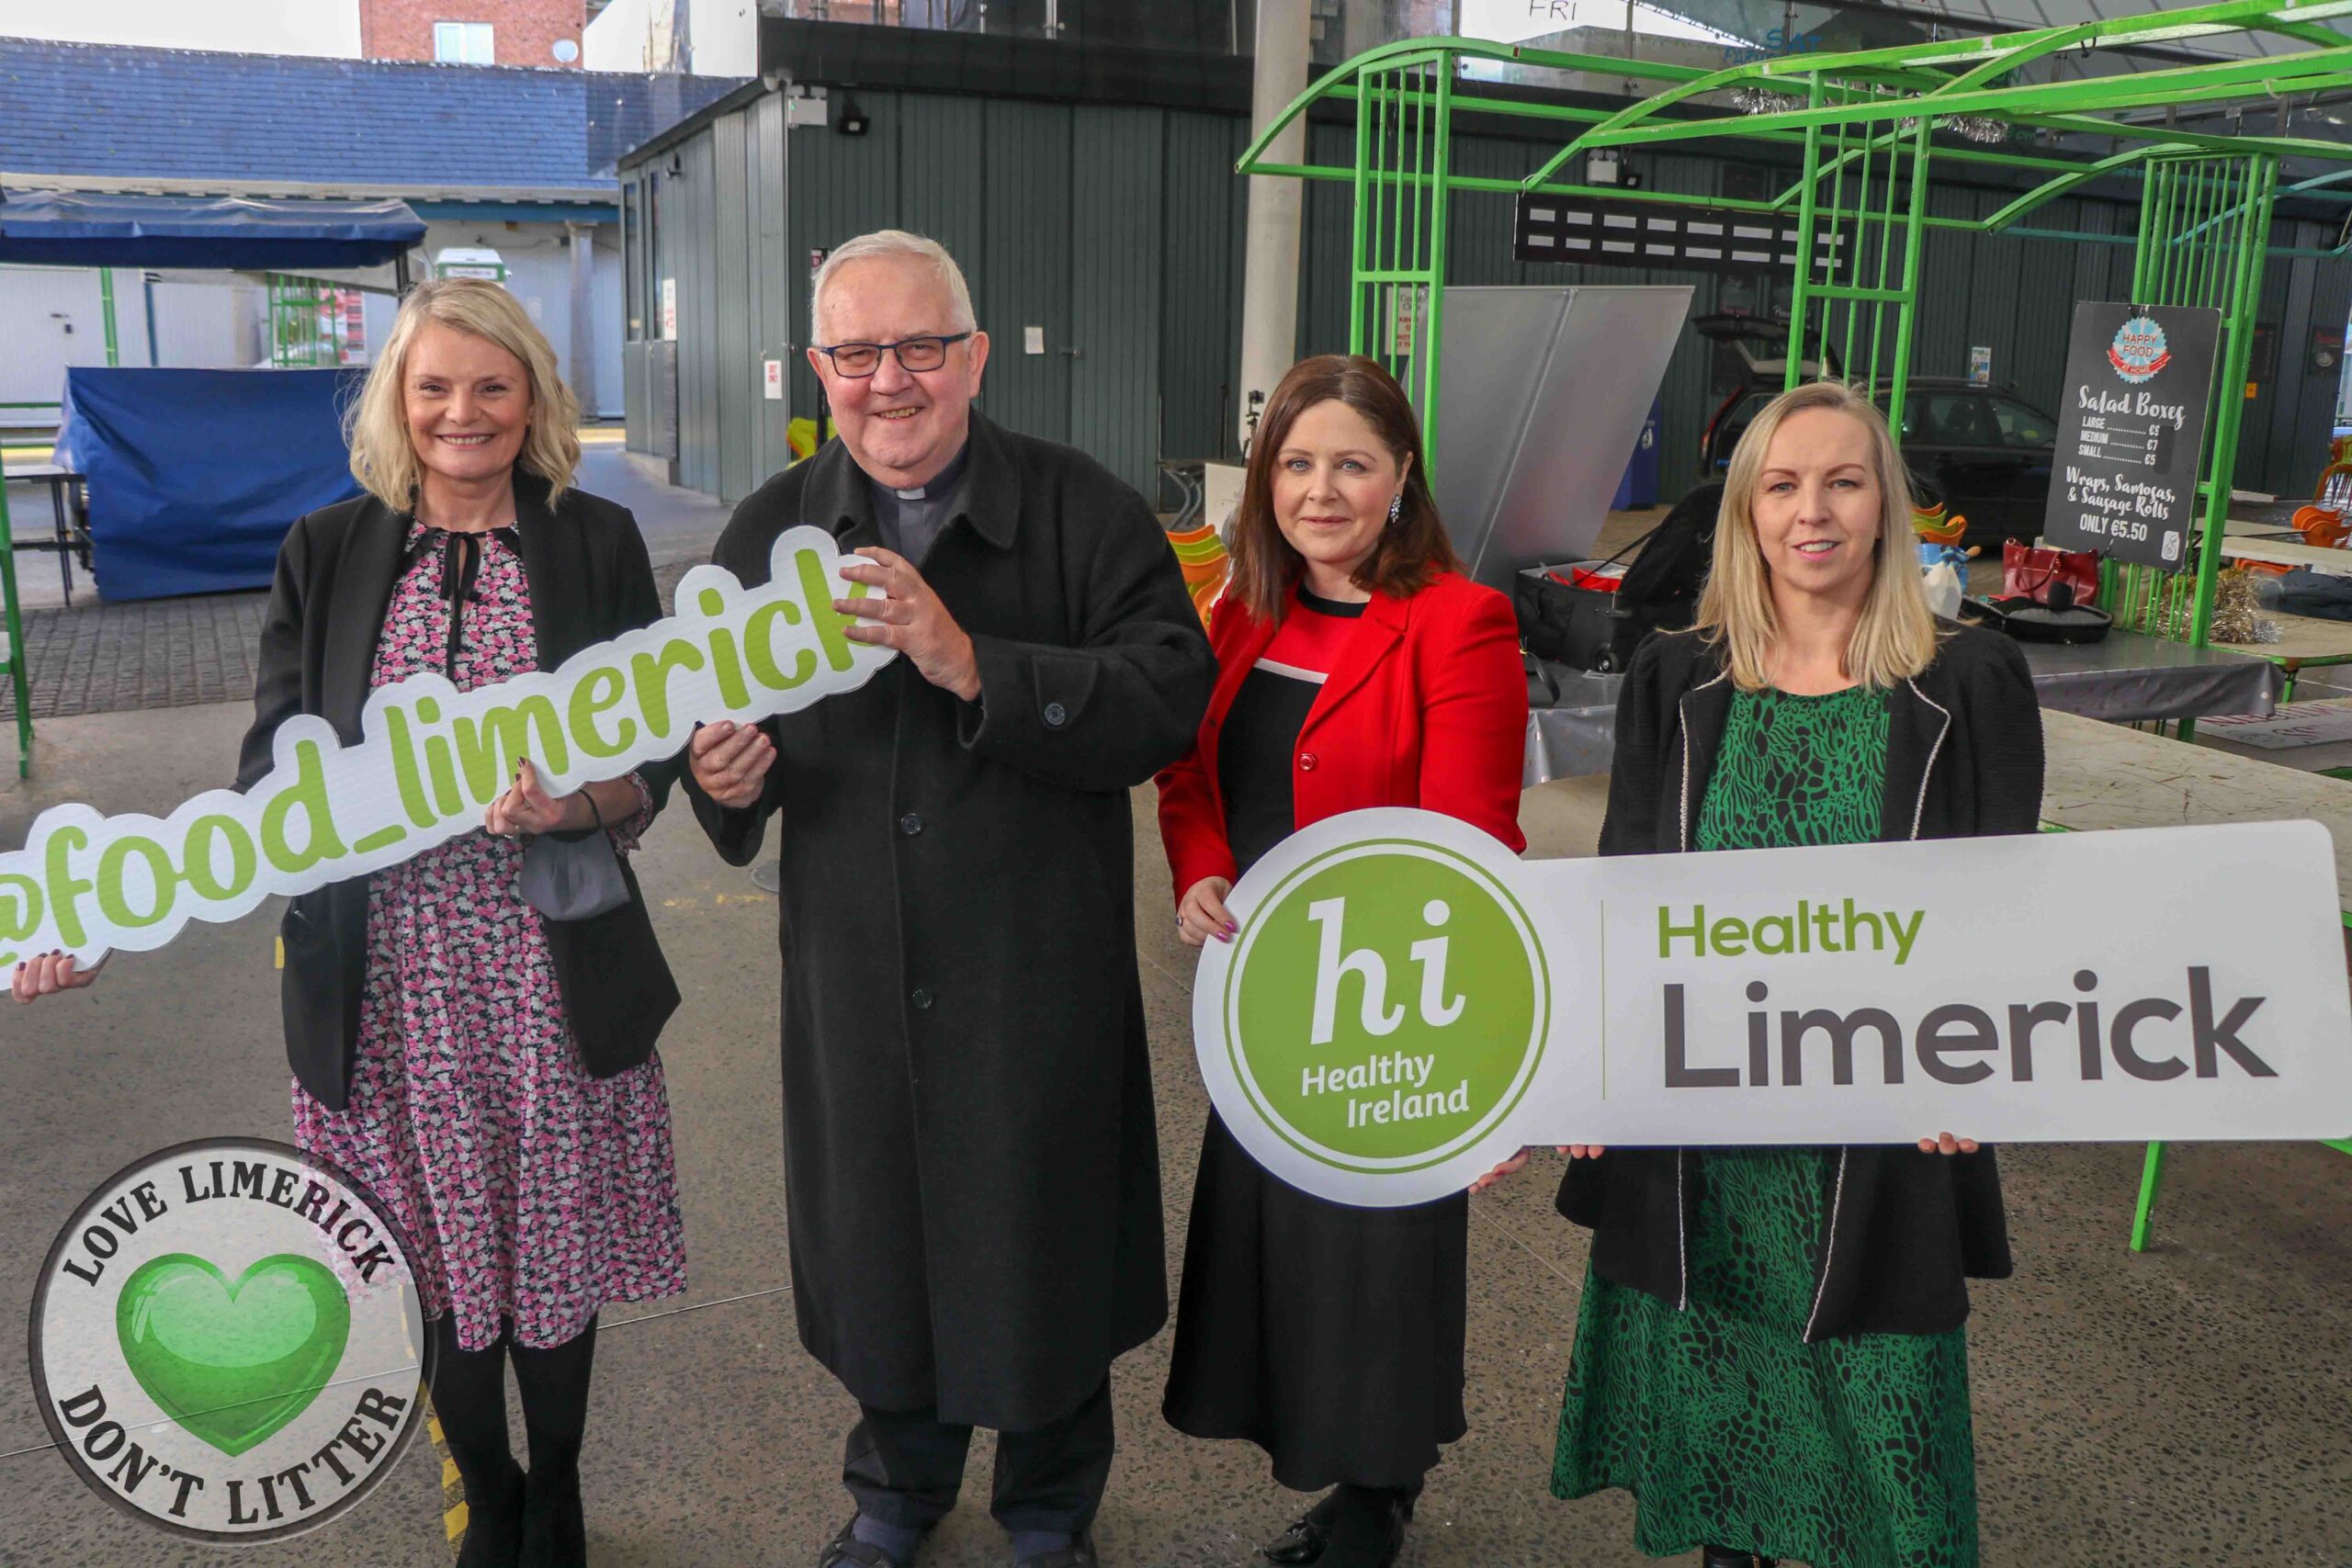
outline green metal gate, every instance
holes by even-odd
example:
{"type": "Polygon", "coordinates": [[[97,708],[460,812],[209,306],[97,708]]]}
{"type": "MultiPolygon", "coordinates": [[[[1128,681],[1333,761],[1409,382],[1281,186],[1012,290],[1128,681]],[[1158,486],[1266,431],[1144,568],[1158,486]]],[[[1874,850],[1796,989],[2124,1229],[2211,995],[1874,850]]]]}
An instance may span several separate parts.
{"type": "Polygon", "coordinates": [[[2222,324],[2200,478],[2203,521],[2193,558],[2176,570],[2110,561],[2103,569],[2102,601],[2120,626],[2202,646],[2208,642],[2244,410],[2245,387],[2278,167],[2278,157],[2198,152],[2153,155],[2145,164],[2132,295],[2138,305],[2211,307],[2221,311],[2222,324]]]}
{"type": "Polygon", "coordinates": [[[1433,350],[1442,338],[1454,78],[1453,55],[1442,48],[1388,57],[1357,76],[1349,339],[1351,352],[1377,359],[1404,385],[1422,420],[1425,451],[1435,460],[1439,356],[1433,350]]]}

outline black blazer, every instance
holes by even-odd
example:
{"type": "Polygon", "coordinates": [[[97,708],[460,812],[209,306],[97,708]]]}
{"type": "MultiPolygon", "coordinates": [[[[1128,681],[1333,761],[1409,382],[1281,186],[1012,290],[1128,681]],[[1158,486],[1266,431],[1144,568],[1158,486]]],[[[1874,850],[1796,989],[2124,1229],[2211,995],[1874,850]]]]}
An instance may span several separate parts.
{"type": "MultiPolygon", "coordinates": [[[[282,721],[302,712],[324,717],[345,745],[357,744],[376,649],[400,570],[410,519],[367,496],[310,513],[294,523],[281,548],[260,642],[254,718],[242,744],[236,788],[249,789],[270,771],[272,738],[282,721]]],[[[538,666],[550,671],[575,651],[659,619],[660,599],[643,542],[628,510],[572,489],[550,510],[546,481],[516,470],[517,547],[528,583],[538,666]]],[[[364,997],[368,879],[357,876],[295,897],[283,918],[282,1008],[289,1064],[304,1089],[332,1111],[345,1109],[364,997]]],[[[629,903],[606,914],[582,921],[546,921],[551,957],[571,1027],[591,1074],[606,1077],[645,1061],[680,998],[625,857],[629,903]]],[[[676,772],[673,760],[640,768],[659,810],[676,772]]]]}
{"type": "MultiPolygon", "coordinates": [[[[1833,1214],[1819,1269],[1806,1341],[1870,1332],[1938,1333],[1961,1325],[1969,1312],[1965,1278],[2007,1278],[2012,1268],[1994,1151],[1947,1156],[1899,1146],[1840,1148],[1833,1214]]],[[[1945,639],[1929,669],[1891,692],[1882,841],[2032,832],[2039,827],[2044,759],[2039,706],[2021,652],[2005,636],[1967,628],[1945,639]]],[[[1692,631],[1651,637],[1635,655],[1621,692],[1608,810],[1600,845],[1602,855],[1687,852],[1694,821],[1728,718],[1735,690],[1721,659],[1692,631]]],[[[1684,1307],[1689,1300],[1685,1237],[1705,1168],[1679,1148],[1612,1148],[1598,1159],[1573,1161],[1556,1199],[1562,1214],[1594,1230],[1591,1258],[1597,1274],[1684,1307]]]]}

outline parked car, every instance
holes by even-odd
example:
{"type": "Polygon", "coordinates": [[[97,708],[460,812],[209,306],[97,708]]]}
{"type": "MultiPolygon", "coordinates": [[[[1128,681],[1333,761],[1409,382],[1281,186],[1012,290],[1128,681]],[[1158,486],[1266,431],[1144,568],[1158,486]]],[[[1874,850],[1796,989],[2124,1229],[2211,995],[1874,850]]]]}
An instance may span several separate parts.
{"type": "MultiPolygon", "coordinates": [[[[1900,436],[1903,452],[1922,504],[1940,503],[1967,519],[1966,543],[1996,549],[2005,538],[2032,539],[2042,528],[2058,429],[2057,420],[2007,389],[1979,386],[1958,378],[1913,378],[1908,384],[1900,436]]],[[[1727,470],[1730,454],[1751,420],[1781,389],[1778,385],[1753,389],[1720,412],[1708,430],[1705,456],[1709,472],[1727,470]]]]}

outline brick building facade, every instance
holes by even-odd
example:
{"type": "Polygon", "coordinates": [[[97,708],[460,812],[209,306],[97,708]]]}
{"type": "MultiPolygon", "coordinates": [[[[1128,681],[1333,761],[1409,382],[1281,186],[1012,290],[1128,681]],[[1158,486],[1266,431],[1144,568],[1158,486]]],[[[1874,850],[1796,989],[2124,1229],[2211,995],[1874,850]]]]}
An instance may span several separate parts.
{"type": "Polygon", "coordinates": [[[468,62],[514,66],[577,68],[581,60],[581,40],[586,19],[584,0],[359,0],[361,53],[371,60],[435,60],[435,23],[486,25],[490,28],[491,58],[468,62]]]}

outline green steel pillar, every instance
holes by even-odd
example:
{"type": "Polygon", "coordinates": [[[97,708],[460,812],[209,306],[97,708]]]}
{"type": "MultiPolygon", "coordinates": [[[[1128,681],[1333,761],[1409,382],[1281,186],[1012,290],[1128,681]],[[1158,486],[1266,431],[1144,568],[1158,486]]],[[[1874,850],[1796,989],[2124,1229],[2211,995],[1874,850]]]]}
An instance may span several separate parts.
{"type": "MultiPolygon", "coordinates": [[[[2278,159],[2264,153],[2252,159],[2232,283],[2224,308],[2225,357],[2215,393],[2219,400],[2207,486],[2207,506],[2199,569],[2191,645],[2207,646],[2245,400],[2244,396],[2276,189],[2278,159]]],[[[2185,736],[2190,729],[2187,722],[2180,727],[2185,736]]]]}
{"type": "MultiPolygon", "coordinates": [[[[1802,378],[1803,346],[1812,284],[1819,215],[1816,191],[1820,175],[1821,126],[1811,122],[1804,130],[1804,168],[1801,175],[1797,259],[1791,299],[1791,313],[1785,363],[1783,391],[1795,389],[1802,378]]],[[[1824,102],[1825,84],[1820,72],[1808,74],[1807,107],[1819,108],[1824,102]]]]}
{"type": "Polygon", "coordinates": [[[119,366],[119,334],[113,271],[112,267],[100,267],[103,331],[107,366],[111,367],[119,366]]]}
{"type": "Polygon", "coordinates": [[[27,660],[20,605],[13,563],[12,531],[4,482],[0,484],[0,628],[6,632],[5,662],[0,662],[0,669],[8,675],[14,701],[20,778],[29,778],[33,729],[30,714],[27,660]]]}

